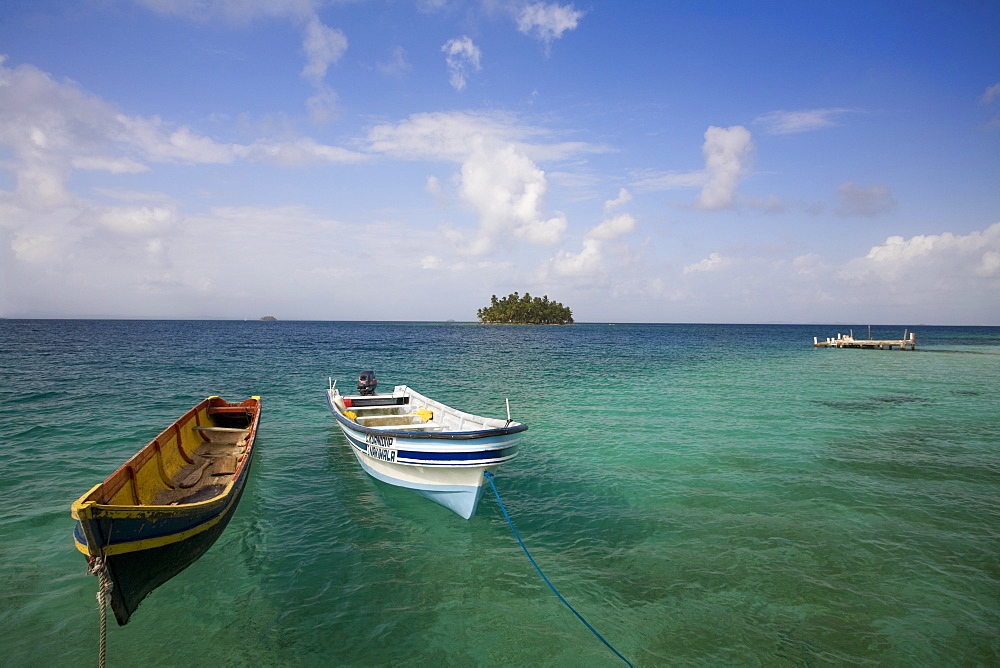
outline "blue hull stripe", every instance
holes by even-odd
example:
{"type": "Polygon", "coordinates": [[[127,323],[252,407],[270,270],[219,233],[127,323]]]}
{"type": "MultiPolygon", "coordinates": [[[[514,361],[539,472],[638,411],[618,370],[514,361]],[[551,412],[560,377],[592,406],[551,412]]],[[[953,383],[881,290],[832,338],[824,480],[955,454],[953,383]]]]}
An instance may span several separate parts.
{"type": "MultiPolygon", "coordinates": [[[[395,462],[399,464],[431,466],[483,466],[505,462],[514,457],[519,451],[519,445],[514,445],[509,447],[467,452],[436,452],[397,450],[395,462]]],[[[349,438],[350,445],[362,454],[369,455],[367,444],[358,441],[354,438],[349,438]]]]}
{"type": "MultiPolygon", "coordinates": [[[[126,517],[116,517],[113,509],[99,516],[85,521],[91,522],[94,533],[104,537],[106,547],[114,546],[139,541],[166,537],[192,530],[234,510],[235,504],[246,481],[252,460],[252,453],[251,459],[246,462],[238,477],[234,478],[234,483],[228,495],[218,497],[215,502],[195,513],[183,506],[149,506],[150,510],[149,516],[140,518],[126,517]]],[[[77,521],[74,528],[74,536],[81,545],[88,545],[81,523],[77,521]]],[[[144,506],[127,506],[128,511],[141,510],[144,506]]]]}
{"type": "Polygon", "coordinates": [[[457,462],[474,460],[478,461],[509,458],[518,452],[518,445],[510,447],[485,451],[461,452],[434,452],[397,450],[397,461],[401,459],[417,461],[446,462],[453,461],[457,462]]]}

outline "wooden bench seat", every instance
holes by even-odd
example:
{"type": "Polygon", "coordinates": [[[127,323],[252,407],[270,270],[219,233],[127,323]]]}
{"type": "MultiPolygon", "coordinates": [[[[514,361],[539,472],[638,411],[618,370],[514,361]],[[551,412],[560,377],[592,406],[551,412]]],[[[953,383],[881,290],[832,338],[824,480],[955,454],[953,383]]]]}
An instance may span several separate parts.
{"type": "Polygon", "coordinates": [[[413,416],[407,415],[379,415],[366,417],[360,415],[356,420],[357,424],[364,426],[375,428],[405,426],[414,424],[413,416]]]}
{"type": "Polygon", "coordinates": [[[245,434],[250,432],[250,430],[245,428],[216,427],[214,426],[197,426],[192,429],[196,431],[206,432],[229,433],[243,433],[245,434]]]}
{"type": "Polygon", "coordinates": [[[359,414],[363,413],[388,414],[405,414],[410,412],[410,405],[373,405],[371,406],[358,406],[346,407],[345,410],[349,410],[359,414]]]}

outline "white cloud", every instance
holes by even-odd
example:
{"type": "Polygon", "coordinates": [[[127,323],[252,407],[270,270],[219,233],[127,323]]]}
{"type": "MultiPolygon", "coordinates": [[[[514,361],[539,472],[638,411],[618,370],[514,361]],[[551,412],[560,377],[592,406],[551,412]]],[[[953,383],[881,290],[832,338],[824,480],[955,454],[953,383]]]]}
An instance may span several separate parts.
{"type": "Polygon", "coordinates": [[[621,188],[616,199],[605,201],[604,208],[606,212],[610,211],[631,201],[632,200],[632,196],[627,189],[621,188]]]}
{"type": "MultiPolygon", "coordinates": [[[[568,226],[565,216],[559,212],[547,213],[544,209],[549,180],[532,157],[538,155],[562,159],[576,151],[600,150],[584,144],[546,144],[530,141],[540,131],[517,124],[511,117],[457,113],[417,114],[397,124],[385,124],[373,127],[368,136],[370,150],[410,160],[441,160],[461,163],[457,195],[477,214],[478,228],[472,235],[452,226],[446,233],[462,252],[471,255],[486,255],[506,241],[517,240],[548,247],[559,242],[568,226]]],[[[436,195],[440,195],[441,183],[436,179],[428,184],[436,195]]]]}
{"type": "Polygon", "coordinates": [[[838,187],[836,194],[839,205],[835,211],[837,215],[845,217],[861,216],[866,217],[873,217],[889,211],[894,208],[896,203],[892,196],[888,186],[883,185],[863,186],[854,182],[845,182],[838,187]]]}
{"type": "Polygon", "coordinates": [[[605,201],[604,205],[605,219],[586,233],[586,238],[604,242],[614,240],[635,230],[636,222],[633,216],[627,213],[609,217],[612,211],[626,204],[632,200],[632,195],[627,189],[621,188],[618,195],[615,199],[605,201]]]}
{"type": "Polygon", "coordinates": [[[220,143],[185,126],[175,127],[156,116],[148,118],[128,116],[70,82],[57,82],[47,74],[29,65],[7,68],[0,62],[0,144],[9,148],[16,158],[5,163],[17,176],[23,204],[27,206],[55,205],[66,200],[64,185],[73,169],[95,170],[118,174],[148,172],[148,163],[227,164],[241,159],[287,165],[315,162],[356,162],[365,156],[339,147],[320,145],[310,139],[296,139],[280,142],[263,139],[250,145],[220,143]]]}
{"type": "Polygon", "coordinates": [[[396,46],[392,53],[392,58],[386,62],[380,61],[376,63],[376,69],[381,73],[389,76],[400,77],[406,72],[412,69],[412,65],[407,60],[407,51],[401,46],[396,46]]]}
{"type": "Polygon", "coordinates": [[[118,158],[107,156],[79,156],[71,159],[71,164],[73,168],[82,170],[93,171],[105,171],[113,174],[138,173],[148,171],[148,167],[132,159],[125,157],[118,158]]]}
{"type": "Polygon", "coordinates": [[[315,88],[315,93],[306,100],[305,104],[308,115],[311,122],[317,125],[322,125],[335,119],[338,114],[338,106],[337,108],[338,97],[334,90],[324,83],[318,83],[315,88]]]}
{"type": "MultiPolygon", "coordinates": [[[[635,228],[636,222],[632,215],[624,213],[611,217],[607,217],[599,224],[591,228],[585,233],[580,252],[575,254],[562,249],[542,268],[542,274],[547,275],[550,269],[556,276],[580,278],[596,278],[606,273],[605,264],[605,248],[606,244],[632,232],[635,228]]],[[[631,200],[631,194],[622,187],[617,198],[604,202],[604,209],[606,214],[631,200]]]]}
{"type": "Polygon", "coordinates": [[[302,76],[315,85],[322,81],[330,65],[338,62],[348,48],[348,40],[342,31],[324,25],[317,17],[313,15],[307,23],[304,32],[303,47],[306,57],[306,64],[302,71],[302,76]]]}
{"type": "Polygon", "coordinates": [[[552,261],[552,268],[557,275],[567,277],[589,277],[599,273],[602,269],[602,254],[600,241],[594,239],[585,239],[580,253],[570,253],[566,251],[559,251],[552,261]]]}
{"type": "MultiPolygon", "coordinates": [[[[740,247],[738,256],[716,251],[683,267],[677,276],[661,272],[652,272],[676,288],[670,298],[692,318],[723,316],[745,322],[779,321],[828,322],[967,323],[996,324],[1000,299],[1000,222],[981,231],[893,237],[846,263],[835,263],[816,252],[790,256],[772,247],[740,247]],[[725,310],[720,312],[716,305],[725,303],[725,310]]],[[[669,298],[665,288],[658,299],[669,298]]]]}
{"type": "Polygon", "coordinates": [[[311,0],[133,0],[137,3],[156,13],[179,17],[196,22],[221,21],[233,25],[242,26],[259,19],[285,19],[303,27],[302,48],[306,61],[300,75],[317,90],[306,101],[306,107],[313,123],[325,123],[335,116],[337,94],[323,82],[329,66],[338,62],[348,48],[348,40],[343,31],[326,25],[318,18],[317,9],[322,3],[311,0]]]}
{"type": "Polygon", "coordinates": [[[43,210],[70,205],[74,199],[72,194],[64,186],[70,174],[70,170],[64,161],[44,156],[33,157],[20,163],[16,169],[16,188],[15,195],[17,203],[26,209],[43,210]]]}
{"type": "Polygon", "coordinates": [[[886,239],[885,243],[872,248],[865,257],[852,260],[841,271],[842,277],[853,282],[890,283],[897,289],[907,289],[915,292],[932,285],[939,288],[947,285],[971,291],[979,291],[990,284],[996,304],[1000,304],[1000,243],[1000,222],[982,231],[974,231],[967,235],[944,233],[936,235],[919,235],[906,239],[901,236],[893,236],[886,239]],[[977,279],[989,279],[988,284],[973,287],[977,279]]]}
{"type": "MultiPolygon", "coordinates": [[[[991,105],[996,99],[1000,98],[1000,82],[987,88],[980,98],[980,102],[984,105],[991,105]]],[[[988,130],[992,130],[1000,127],[1000,117],[994,115],[994,117],[986,121],[983,127],[988,130]]]]}
{"type": "Polygon", "coordinates": [[[828,270],[828,266],[819,254],[813,253],[809,253],[792,258],[792,266],[795,272],[803,276],[813,276],[828,270]]]}
{"type": "MultiPolygon", "coordinates": [[[[270,312],[317,313],[317,317],[338,318],[346,314],[366,318],[384,317],[384,308],[409,313],[411,296],[383,295],[385,303],[376,308],[330,293],[327,286],[362,276],[405,271],[417,292],[430,292],[435,272],[418,272],[420,266],[431,266],[440,241],[404,221],[386,222],[374,219],[350,226],[304,207],[220,207],[193,215],[184,215],[168,205],[143,205],[108,207],[93,205],[86,210],[65,214],[17,215],[32,222],[30,227],[22,220],[7,235],[0,226],[0,238],[10,239],[12,266],[3,266],[5,277],[20,286],[5,306],[9,313],[148,317],[171,317],[209,314],[218,317],[258,316],[270,312]],[[205,242],[218,230],[236,252],[220,253],[217,244],[205,242]],[[232,277],[244,274],[247,266],[255,267],[254,288],[246,288],[232,277]],[[218,302],[219,290],[224,289],[228,299],[218,302]],[[316,312],[315,305],[322,302],[327,312],[316,312]]],[[[433,293],[452,298],[460,294],[460,280],[451,292],[438,284],[433,293]]]]}
{"type": "Polygon", "coordinates": [[[586,238],[601,241],[610,241],[618,238],[633,231],[636,223],[634,217],[629,214],[622,214],[611,218],[606,219],[586,233],[586,238]]]}
{"type": "Polygon", "coordinates": [[[121,127],[119,136],[114,137],[121,143],[130,145],[139,150],[150,162],[198,164],[227,164],[243,159],[255,162],[292,166],[326,162],[335,163],[350,163],[365,160],[365,155],[339,147],[319,144],[310,138],[300,138],[283,141],[263,139],[251,144],[221,144],[207,137],[197,135],[188,127],[172,128],[159,117],[141,118],[118,115],[117,119],[121,127]]]}
{"type": "Polygon", "coordinates": [[[57,261],[62,252],[55,235],[51,234],[32,231],[19,231],[14,234],[11,247],[17,260],[31,264],[39,264],[57,261]]]}
{"type": "Polygon", "coordinates": [[[183,126],[177,129],[172,129],[157,116],[149,118],[129,117],[120,113],[116,118],[120,134],[114,138],[140,150],[148,160],[155,162],[177,162],[195,164],[230,163],[234,159],[232,146],[218,143],[209,138],[197,135],[190,128],[183,126]]]}
{"type": "Polygon", "coordinates": [[[159,206],[160,207],[109,207],[97,217],[100,225],[113,232],[130,236],[148,236],[161,233],[176,224],[179,218],[176,210],[172,208],[159,206]]]}
{"type": "Polygon", "coordinates": [[[250,145],[234,145],[232,149],[235,156],[254,162],[286,166],[300,166],[323,163],[356,163],[369,159],[366,155],[339,147],[319,144],[312,139],[305,137],[286,141],[262,140],[250,145]]]}
{"type": "Polygon", "coordinates": [[[710,272],[719,270],[729,265],[731,260],[722,256],[716,252],[712,252],[708,257],[698,262],[684,267],[682,271],[684,275],[702,272],[710,272]]]}
{"type": "Polygon", "coordinates": [[[702,149],[705,160],[705,169],[688,172],[655,172],[649,171],[641,173],[632,184],[635,189],[645,192],[701,187],[701,191],[694,204],[695,208],[709,210],[730,208],[734,206],[736,189],[747,173],[754,149],[750,132],[742,126],[723,128],[711,126],[705,131],[702,149]]]}
{"type": "Polygon", "coordinates": [[[469,153],[472,142],[477,140],[487,143],[506,143],[516,141],[523,136],[523,131],[507,119],[478,114],[456,112],[415,114],[396,124],[383,124],[373,127],[368,134],[369,150],[407,160],[430,159],[461,162],[469,153]]]}
{"type": "Polygon", "coordinates": [[[6,67],[4,58],[0,63],[0,145],[10,150],[10,156],[2,164],[16,176],[16,196],[20,205],[31,208],[61,206],[73,199],[63,186],[73,170],[72,162],[82,160],[87,169],[102,164],[107,167],[120,160],[107,154],[118,130],[114,109],[98,98],[83,91],[73,82],[57,82],[48,74],[30,65],[22,65],[12,68],[6,67]]]}
{"type": "MultiPolygon", "coordinates": [[[[567,221],[563,212],[555,211],[553,217],[547,219],[543,218],[534,218],[523,221],[514,231],[516,237],[521,238],[532,244],[550,246],[556,245],[561,241],[567,227],[567,221]]],[[[539,204],[543,203],[539,200],[539,204]]]]}
{"type": "Polygon", "coordinates": [[[764,126],[765,132],[769,134],[791,134],[812,131],[836,125],[836,118],[854,110],[843,108],[820,109],[791,111],[774,111],[754,119],[754,123],[764,126]]]}
{"type": "Polygon", "coordinates": [[[533,160],[562,160],[584,153],[601,153],[611,150],[604,146],[577,142],[544,142],[550,133],[541,129],[520,124],[512,115],[500,113],[437,112],[413,114],[403,121],[374,126],[368,133],[367,140],[371,151],[409,160],[432,159],[451,161],[463,161],[477,142],[492,143],[497,145],[512,144],[533,160]]]}
{"type": "Polygon", "coordinates": [[[517,23],[519,31],[525,34],[533,35],[539,39],[548,47],[553,41],[562,37],[564,32],[576,29],[585,12],[576,10],[572,4],[566,5],[539,2],[525,6],[517,16],[517,23]]]}
{"type": "Polygon", "coordinates": [[[338,95],[324,80],[329,66],[338,62],[348,48],[347,38],[342,31],[327,26],[320,21],[316,15],[312,15],[306,23],[303,38],[303,49],[307,59],[301,75],[315,88],[315,93],[306,100],[306,107],[310,120],[316,124],[325,124],[336,117],[338,95]]]}
{"type": "Polygon", "coordinates": [[[477,71],[481,70],[480,61],[481,53],[468,36],[449,40],[441,49],[446,55],[446,61],[449,72],[449,82],[457,90],[462,90],[466,85],[469,71],[477,71]]]}
{"type": "MultiPolygon", "coordinates": [[[[0,235],[3,282],[22,287],[5,298],[3,308],[25,313],[167,315],[189,313],[193,303],[186,299],[209,283],[219,257],[202,257],[202,267],[190,260],[191,248],[204,246],[203,231],[217,227],[236,228],[215,218],[201,228],[169,196],[116,185],[115,176],[147,172],[163,163],[185,166],[232,164],[241,161],[288,165],[330,162],[356,162],[369,156],[303,138],[280,141],[264,139],[248,145],[221,143],[186,126],[177,127],[158,117],[144,118],[129,116],[71,82],[57,80],[28,64],[10,68],[0,59],[0,150],[4,155],[0,168],[13,176],[14,189],[0,190],[0,235]],[[103,173],[90,191],[103,199],[118,199],[122,204],[108,205],[67,187],[76,169],[103,173]],[[147,296],[152,292],[168,296],[152,314],[147,296]]],[[[267,234],[261,233],[260,265],[283,261],[267,256],[267,234]]],[[[246,246],[245,229],[255,221],[238,220],[239,244],[246,246]]],[[[212,313],[213,306],[196,307],[212,313]]],[[[223,272],[216,280],[227,280],[223,272]]]]}
{"type": "Polygon", "coordinates": [[[475,236],[470,241],[454,235],[462,251],[471,255],[482,255],[492,252],[499,241],[508,235],[536,244],[551,245],[559,242],[566,227],[566,219],[558,211],[554,217],[547,218],[542,215],[547,187],[544,172],[512,144],[495,145],[480,141],[462,165],[460,195],[478,213],[479,227],[475,236]]]}
{"type": "Polygon", "coordinates": [[[651,192],[676,189],[685,189],[701,187],[707,182],[708,176],[704,170],[690,172],[662,172],[648,171],[644,172],[632,183],[632,187],[643,192],[651,192]]]}
{"type": "Polygon", "coordinates": [[[706,131],[703,152],[705,157],[708,179],[696,201],[695,206],[702,209],[721,209],[733,207],[736,188],[747,172],[747,165],[753,151],[750,132],[741,126],[722,128],[712,126],[706,131]]]}
{"type": "Polygon", "coordinates": [[[991,103],[1000,96],[1000,82],[987,88],[981,97],[981,101],[983,104],[987,104],[991,103]]]}
{"type": "Polygon", "coordinates": [[[785,205],[777,196],[772,194],[765,198],[754,198],[747,200],[746,204],[751,208],[759,210],[765,213],[774,214],[785,212],[785,205]]]}

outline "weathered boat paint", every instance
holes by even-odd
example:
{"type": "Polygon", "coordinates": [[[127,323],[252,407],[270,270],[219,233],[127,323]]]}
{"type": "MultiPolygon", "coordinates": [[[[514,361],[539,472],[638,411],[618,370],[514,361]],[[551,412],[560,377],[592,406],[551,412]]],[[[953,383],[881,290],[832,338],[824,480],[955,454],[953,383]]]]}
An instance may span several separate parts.
{"type": "Polygon", "coordinates": [[[119,625],[125,625],[144,597],[192,563],[208,550],[230,521],[240,499],[251,468],[260,413],[260,397],[253,397],[241,403],[228,403],[218,397],[209,397],[195,406],[133,456],[102,483],[95,486],[71,505],[71,514],[77,522],[73,531],[75,547],[93,562],[100,558],[112,581],[111,605],[119,625]],[[214,448],[216,452],[238,452],[233,473],[212,474],[205,470],[204,460],[225,458],[209,452],[214,448]],[[178,483],[199,466],[209,479],[183,490],[178,483]]]}

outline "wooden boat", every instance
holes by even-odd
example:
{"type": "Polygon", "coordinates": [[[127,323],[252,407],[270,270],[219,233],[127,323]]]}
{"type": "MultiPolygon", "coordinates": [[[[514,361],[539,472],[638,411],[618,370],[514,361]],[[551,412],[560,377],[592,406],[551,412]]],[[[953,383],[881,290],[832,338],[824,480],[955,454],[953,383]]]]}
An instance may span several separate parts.
{"type": "Polygon", "coordinates": [[[520,435],[528,427],[509,418],[505,420],[478,416],[457,410],[423,395],[404,385],[396,386],[391,393],[375,393],[374,371],[367,371],[360,374],[358,394],[342,395],[332,382],[326,393],[328,404],[362,468],[373,477],[386,483],[411,489],[469,519],[475,512],[485,483],[484,472],[492,472],[518,454],[520,435]]]}
{"type": "Polygon", "coordinates": [[[231,519],[244,489],[252,461],[255,438],[260,416],[260,396],[232,404],[214,395],[194,406],[109,476],[72,504],[71,514],[77,521],[74,531],[75,547],[88,557],[92,572],[111,581],[111,605],[119,625],[125,625],[145,596],[188,566],[209,549],[231,519]]]}

